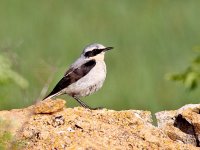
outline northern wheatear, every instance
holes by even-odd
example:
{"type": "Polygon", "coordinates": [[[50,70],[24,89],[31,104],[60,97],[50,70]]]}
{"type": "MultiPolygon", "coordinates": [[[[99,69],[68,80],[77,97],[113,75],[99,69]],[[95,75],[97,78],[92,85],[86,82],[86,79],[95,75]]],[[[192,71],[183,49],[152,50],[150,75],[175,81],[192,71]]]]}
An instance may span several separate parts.
{"type": "Polygon", "coordinates": [[[104,55],[106,51],[113,49],[113,47],[106,47],[100,44],[95,43],[88,46],[84,49],[81,55],[70,67],[65,73],[63,78],[59,81],[50,94],[43,99],[49,99],[53,97],[65,94],[67,94],[72,97],[80,103],[83,107],[91,109],[95,109],[97,108],[92,108],[87,105],[82,101],[78,98],[87,96],[99,90],[102,86],[106,77],[106,65],[104,61],[104,55]]]}

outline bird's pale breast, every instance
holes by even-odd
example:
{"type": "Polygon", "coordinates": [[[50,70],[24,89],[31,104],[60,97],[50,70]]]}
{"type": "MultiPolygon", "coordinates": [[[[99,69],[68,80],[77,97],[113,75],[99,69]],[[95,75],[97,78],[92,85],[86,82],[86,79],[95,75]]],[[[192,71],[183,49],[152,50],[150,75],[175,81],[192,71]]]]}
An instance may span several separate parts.
{"type": "Polygon", "coordinates": [[[80,97],[84,97],[89,95],[95,92],[101,88],[103,84],[106,77],[106,66],[104,61],[97,61],[95,67],[92,68],[92,69],[87,75],[80,79],[76,82],[72,84],[65,89],[65,93],[66,93],[72,96],[80,97]]]}

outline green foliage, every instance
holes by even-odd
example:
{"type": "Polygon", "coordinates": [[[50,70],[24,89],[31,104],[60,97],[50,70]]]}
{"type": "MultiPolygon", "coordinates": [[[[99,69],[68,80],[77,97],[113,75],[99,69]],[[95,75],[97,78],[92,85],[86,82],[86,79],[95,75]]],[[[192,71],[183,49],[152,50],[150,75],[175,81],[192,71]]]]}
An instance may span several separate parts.
{"type": "Polygon", "coordinates": [[[10,132],[8,131],[9,127],[10,126],[8,121],[2,120],[0,117],[0,150],[8,149],[9,145],[10,141],[11,143],[12,137],[12,136],[10,132]]]}
{"type": "Polygon", "coordinates": [[[12,136],[10,132],[5,131],[2,133],[0,133],[0,150],[6,149],[9,147],[6,147],[10,144],[12,137],[12,136]]]}
{"type": "Polygon", "coordinates": [[[5,150],[10,149],[15,150],[19,150],[26,146],[27,141],[25,140],[21,140],[17,139],[12,135],[10,131],[10,127],[11,123],[9,121],[5,120],[2,120],[0,117],[0,150],[5,150]]]}
{"type": "Polygon", "coordinates": [[[25,79],[19,74],[12,69],[12,64],[11,60],[10,60],[5,56],[0,54],[0,84],[1,86],[7,83],[12,82],[16,83],[17,85],[23,89],[27,88],[28,87],[28,83],[26,79],[25,79]]]}
{"type": "Polygon", "coordinates": [[[200,51],[197,51],[199,54],[198,53],[196,57],[195,57],[191,63],[183,72],[170,74],[167,75],[167,79],[177,82],[181,82],[184,86],[190,90],[192,90],[196,89],[200,81],[200,51]]]}

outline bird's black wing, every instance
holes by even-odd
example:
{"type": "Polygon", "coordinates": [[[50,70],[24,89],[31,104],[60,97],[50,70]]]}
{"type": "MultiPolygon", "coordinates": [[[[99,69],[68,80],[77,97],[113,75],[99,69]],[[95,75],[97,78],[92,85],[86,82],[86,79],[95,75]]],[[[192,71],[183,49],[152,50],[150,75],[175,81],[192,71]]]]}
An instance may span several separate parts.
{"type": "Polygon", "coordinates": [[[88,74],[91,69],[96,65],[96,61],[94,60],[89,60],[89,61],[80,66],[81,67],[75,68],[73,69],[60,80],[54,88],[51,93],[44,98],[45,99],[52,95],[53,95],[59,92],[73,83],[77,81],[81,78],[88,74]]]}

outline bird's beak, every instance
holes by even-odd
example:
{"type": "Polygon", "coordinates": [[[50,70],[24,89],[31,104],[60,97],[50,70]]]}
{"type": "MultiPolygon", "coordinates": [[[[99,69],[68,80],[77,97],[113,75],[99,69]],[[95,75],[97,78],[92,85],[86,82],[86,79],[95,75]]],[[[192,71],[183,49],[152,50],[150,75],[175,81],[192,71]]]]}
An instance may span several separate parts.
{"type": "Polygon", "coordinates": [[[105,52],[110,50],[114,48],[115,47],[106,47],[103,51],[105,52]]]}

